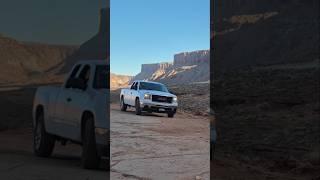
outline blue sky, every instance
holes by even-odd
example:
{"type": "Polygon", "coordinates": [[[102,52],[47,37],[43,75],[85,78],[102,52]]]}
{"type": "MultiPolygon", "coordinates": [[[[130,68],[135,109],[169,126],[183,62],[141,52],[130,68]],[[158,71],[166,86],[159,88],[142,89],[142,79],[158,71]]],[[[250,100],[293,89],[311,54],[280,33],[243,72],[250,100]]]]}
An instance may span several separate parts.
{"type": "Polygon", "coordinates": [[[0,34],[22,41],[27,41],[54,44],[81,45],[81,44],[89,39],[97,33],[99,25],[99,12],[102,7],[106,7],[106,0],[0,0],[0,34]]]}
{"type": "Polygon", "coordinates": [[[175,53],[205,49],[209,49],[210,17],[209,0],[111,0],[110,12],[111,16],[110,23],[111,52],[110,56],[111,68],[111,72],[119,74],[131,75],[135,75],[140,72],[140,68],[141,64],[150,63],[154,63],[166,61],[172,61],[175,53]]]}

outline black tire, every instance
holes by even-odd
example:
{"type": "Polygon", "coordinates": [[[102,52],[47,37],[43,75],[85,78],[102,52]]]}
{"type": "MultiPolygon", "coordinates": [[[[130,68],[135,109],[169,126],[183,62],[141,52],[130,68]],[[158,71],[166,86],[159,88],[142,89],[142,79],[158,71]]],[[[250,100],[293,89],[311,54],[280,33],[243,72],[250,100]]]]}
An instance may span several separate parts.
{"type": "Polygon", "coordinates": [[[82,166],[87,169],[95,169],[99,167],[100,161],[100,157],[98,156],[95,138],[94,126],[94,122],[92,117],[88,117],[85,121],[85,123],[83,129],[84,130],[82,138],[82,166]]]}
{"type": "Polygon", "coordinates": [[[174,112],[169,112],[167,113],[169,118],[173,118],[175,114],[174,112]]]}
{"type": "Polygon", "coordinates": [[[210,147],[210,161],[213,161],[214,159],[214,158],[215,144],[211,142],[210,147]]]}
{"type": "Polygon", "coordinates": [[[135,109],[136,115],[141,115],[142,111],[140,106],[140,102],[139,98],[136,98],[135,103],[135,109]]]}
{"type": "Polygon", "coordinates": [[[122,95],[120,105],[121,111],[126,111],[127,110],[127,106],[124,102],[123,96],[122,95]]]}
{"type": "Polygon", "coordinates": [[[34,125],[33,132],[33,147],[35,155],[42,157],[48,157],[52,154],[55,144],[55,137],[52,135],[46,132],[44,124],[44,113],[42,112],[38,112],[36,116],[36,121],[34,125]]]}

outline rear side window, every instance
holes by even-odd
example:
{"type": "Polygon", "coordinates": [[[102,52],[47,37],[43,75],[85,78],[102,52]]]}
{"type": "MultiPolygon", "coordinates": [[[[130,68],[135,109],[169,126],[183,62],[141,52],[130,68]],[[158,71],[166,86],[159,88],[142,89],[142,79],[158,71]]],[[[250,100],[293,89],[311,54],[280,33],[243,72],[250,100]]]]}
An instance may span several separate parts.
{"type": "Polygon", "coordinates": [[[109,66],[105,65],[98,65],[96,66],[95,77],[93,87],[96,89],[110,89],[110,85],[109,70],[109,66]]]}

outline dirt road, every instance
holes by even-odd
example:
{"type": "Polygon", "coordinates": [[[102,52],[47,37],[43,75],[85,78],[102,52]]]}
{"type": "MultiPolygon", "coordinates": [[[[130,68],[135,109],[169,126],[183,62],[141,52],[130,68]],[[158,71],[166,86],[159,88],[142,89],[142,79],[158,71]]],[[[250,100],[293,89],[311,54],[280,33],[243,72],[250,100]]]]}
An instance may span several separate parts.
{"type": "Polygon", "coordinates": [[[140,116],[135,115],[133,109],[129,109],[127,113],[120,111],[118,105],[114,104],[111,107],[111,151],[112,155],[111,164],[111,179],[164,179],[168,180],[175,179],[209,179],[210,170],[209,151],[209,120],[200,116],[193,116],[186,114],[178,114],[173,118],[169,118],[164,114],[144,114],[140,116]]]}

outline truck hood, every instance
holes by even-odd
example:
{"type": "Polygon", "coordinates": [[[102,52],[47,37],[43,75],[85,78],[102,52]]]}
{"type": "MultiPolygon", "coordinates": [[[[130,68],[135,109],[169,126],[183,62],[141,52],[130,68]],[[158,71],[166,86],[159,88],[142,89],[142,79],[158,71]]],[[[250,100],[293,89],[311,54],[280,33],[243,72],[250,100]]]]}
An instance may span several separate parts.
{"type": "Polygon", "coordinates": [[[140,93],[144,94],[148,93],[146,94],[156,95],[163,96],[172,97],[176,97],[176,95],[166,92],[159,91],[149,90],[140,90],[140,93]]]}

